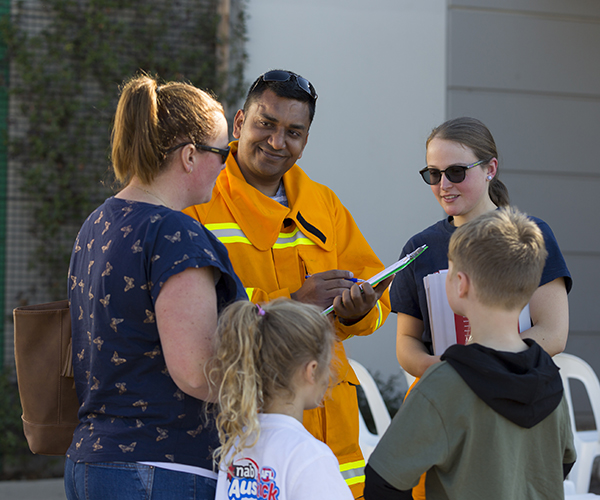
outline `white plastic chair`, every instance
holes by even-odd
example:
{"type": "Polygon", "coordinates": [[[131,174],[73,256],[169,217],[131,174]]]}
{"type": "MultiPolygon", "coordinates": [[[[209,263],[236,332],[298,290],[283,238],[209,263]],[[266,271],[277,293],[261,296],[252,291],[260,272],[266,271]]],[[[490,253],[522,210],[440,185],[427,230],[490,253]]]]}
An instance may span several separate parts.
{"type": "Polygon", "coordinates": [[[363,416],[359,413],[359,443],[366,462],[379,440],[391,423],[391,419],[380,392],[374,380],[371,375],[365,367],[355,360],[349,358],[349,362],[357,377],[363,390],[375,423],[376,433],[370,432],[365,423],[363,416]]]}
{"type": "Polygon", "coordinates": [[[573,482],[569,480],[564,480],[564,486],[565,500],[595,500],[600,499],[600,496],[596,495],[592,493],[586,493],[580,494],[576,493],[575,486],[573,482]]]}
{"type": "Polygon", "coordinates": [[[559,368],[568,404],[577,455],[577,459],[574,466],[567,478],[574,483],[577,494],[585,494],[589,492],[590,481],[595,457],[600,455],[600,383],[595,373],[588,363],[576,356],[564,353],[560,353],[552,358],[559,368]],[[596,430],[586,431],[577,431],[576,428],[569,379],[575,379],[582,382],[587,392],[590,401],[595,422],[596,430]]]}
{"type": "Polygon", "coordinates": [[[403,370],[403,374],[405,378],[407,386],[407,389],[409,389],[416,379],[417,378],[413,376],[407,372],[408,371],[403,370]]]}

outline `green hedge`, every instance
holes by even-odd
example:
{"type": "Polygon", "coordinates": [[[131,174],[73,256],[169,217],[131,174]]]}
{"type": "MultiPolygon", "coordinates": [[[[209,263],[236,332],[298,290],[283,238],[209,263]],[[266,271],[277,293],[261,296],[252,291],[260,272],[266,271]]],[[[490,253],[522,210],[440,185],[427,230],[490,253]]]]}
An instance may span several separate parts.
{"type": "Polygon", "coordinates": [[[12,17],[5,15],[0,21],[0,33],[7,46],[7,55],[11,63],[10,98],[19,104],[20,117],[10,116],[11,139],[9,146],[9,160],[22,174],[23,190],[31,200],[33,223],[31,229],[38,243],[31,257],[31,265],[39,271],[40,283],[53,299],[64,298],[69,257],[76,234],[85,217],[103,200],[112,193],[109,156],[109,138],[119,87],[123,80],[140,71],[153,74],[164,80],[185,80],[201,88],[212,90],[226,106],[238,102],[244,91],[243,69],[246,62],[244,3],[237,3],[237,12],[230,21],[230,40],[219,39],[218,0],[39,0],[40,10],[30,11],[31,2],[19,2],[14,5],[12,17]],[[217,53],[224,45],[228,47],[231,61],[226,71],[221,71],[217,53]]]}

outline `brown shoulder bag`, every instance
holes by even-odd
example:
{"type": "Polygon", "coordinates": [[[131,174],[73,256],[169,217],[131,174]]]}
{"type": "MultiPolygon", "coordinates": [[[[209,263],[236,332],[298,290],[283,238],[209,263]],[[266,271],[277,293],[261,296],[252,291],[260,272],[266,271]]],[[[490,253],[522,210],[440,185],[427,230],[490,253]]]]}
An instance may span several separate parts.
{"type": "Polygon", "coordinates": [[[56,302],[20,307],[13,310],[14,324],[14,344],[17,376],[21,403],[23,411],[22,419],[24,432],[30,448],[33,453],[45,455],[64,455],[71,443],[74,431],[78,423],[77,415],[79,404],[74,385],[71,343],[71,322],[68,299],[56,302]]]}

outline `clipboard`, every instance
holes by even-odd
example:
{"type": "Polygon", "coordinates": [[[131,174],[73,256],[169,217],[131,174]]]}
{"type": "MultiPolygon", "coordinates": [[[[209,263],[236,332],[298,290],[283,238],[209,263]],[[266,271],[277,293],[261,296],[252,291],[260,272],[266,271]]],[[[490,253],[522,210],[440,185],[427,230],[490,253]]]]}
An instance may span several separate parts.
{"type": "MultiPolygon", "coordinates": [[[[409,254],[394,263],[382,271],[365,281],[373,286],[375,286],[387,278],[399,272],[406,267],[412,262],[428,248],[428,245],[422,245],[409,254]]],[[[330,306],[321,313],[324,315],[330,314],[333,310],[333,305],[330,306]]]]}

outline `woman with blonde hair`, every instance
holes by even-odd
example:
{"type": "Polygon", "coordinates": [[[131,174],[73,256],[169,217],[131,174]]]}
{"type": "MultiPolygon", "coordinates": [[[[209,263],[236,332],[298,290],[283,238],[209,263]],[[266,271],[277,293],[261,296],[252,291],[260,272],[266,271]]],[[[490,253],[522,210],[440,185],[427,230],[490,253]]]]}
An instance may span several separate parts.
{"type": "Polygon", "coordinates": [[[209,201],[215,181],[229,152],[227,126],[222,107],[211,95],[186,83],[173,82],[160,85],[152,76],[140,75],[125,83],[118,103],[112,135],[112,159],[114,174],[124,188],[95,210],[82,225],[73,248],[69,272],[69,296],[71,307],[75,383],[80,403],[79,422],[66,458],[65,487],[68,499],[213,499],[216,485],[211,452],[219,443],[213,426],[203,418],[209,390],[204,368],[212,353],[212,342],[220,309],[246,294],[231,266],[224,246],[197,222],[180,211],[189,205],[209,201]]]}
{"type": "Polygon", "coordinates": [[[286,299],[279,299],[260,306],[247,302],[238,302],[228,307],[220,318],[216,338],[215,357],[211,363],[210,376],[218,388],[219,411],[217,425],[221,446],[214,454],[220,465],[216,499],[223,500],[246,498],[277,498],[281,500],[352,500],[353,496],[341,475],[336,457],[328,446],[314,438],[302,425],[304,410],[320,407],[330,383],[330,368],[336,337],[330,320],[315,306],[286,299]]]}

